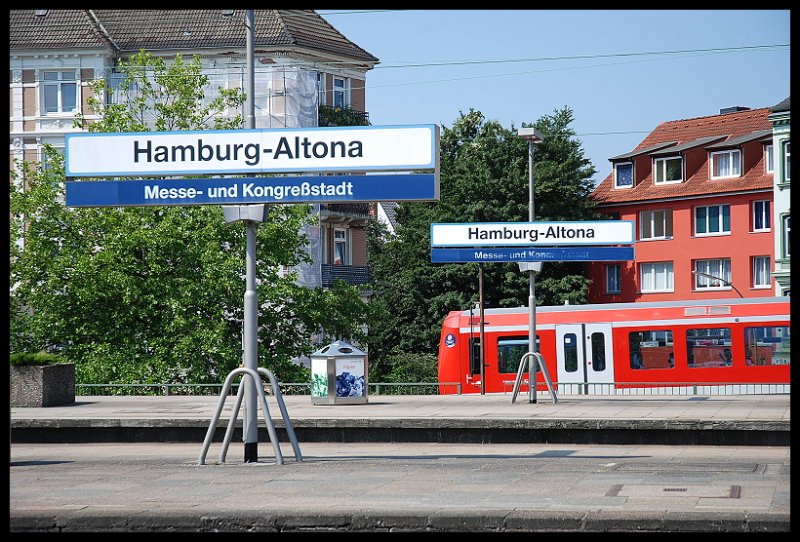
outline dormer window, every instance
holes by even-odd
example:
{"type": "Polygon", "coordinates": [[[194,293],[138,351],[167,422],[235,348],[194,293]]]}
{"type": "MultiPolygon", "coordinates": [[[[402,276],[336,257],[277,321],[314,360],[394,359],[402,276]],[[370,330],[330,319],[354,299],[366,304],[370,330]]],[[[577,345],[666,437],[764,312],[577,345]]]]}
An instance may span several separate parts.
{"type": "Polygon", "coordinates": [[[729,178],[741,176],[741,151],[737,149],[715,152],[711,152],[711,179],[729,178]]]}
{"type": "Polygon", "coordinates": [[[654,180],[655,184],[665,184],[682,182],[683,178],[683,161],[681,156],[672,156],[674,157],[658,158],[654,158],[654,180]]]}
{"type": "Polygon", "coordinates": [[[615,178],[614,187],[617,188],[629,188],[633,187],[634,181],[634,167],[632,162],[621,162],[614,165],[615,178]]]}

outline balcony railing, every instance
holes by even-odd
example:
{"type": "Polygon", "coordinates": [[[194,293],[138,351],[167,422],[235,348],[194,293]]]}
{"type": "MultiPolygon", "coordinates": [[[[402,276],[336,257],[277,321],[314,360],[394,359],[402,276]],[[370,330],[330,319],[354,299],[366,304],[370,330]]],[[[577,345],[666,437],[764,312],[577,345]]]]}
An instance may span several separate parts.
{"type": "Polygon", "coordinates": [[[319,105],[318,110],[318,127],[324,127],[347,126],[366,126],[370,125],[368,112],[360,111],[347,107],[338,107],[326,105],[319,105]]]}
{"type": "Polygon", "coordinates": [[[362,285],[371,283],[371,278],[368,266],[337,265],[327,264],[322,264],[322,284],[325,288],[333,286],[336,280],[340,279],[350,285],[362,285]]]}

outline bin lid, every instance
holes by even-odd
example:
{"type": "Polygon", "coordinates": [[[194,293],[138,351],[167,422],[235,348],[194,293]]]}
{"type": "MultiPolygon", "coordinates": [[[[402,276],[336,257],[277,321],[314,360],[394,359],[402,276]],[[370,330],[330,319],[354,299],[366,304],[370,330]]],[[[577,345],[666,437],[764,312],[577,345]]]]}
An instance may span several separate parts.
{"type": "Polygon", "coordinates": [[[310,357],[321,357],[325,358],[332,357],[365,357],[366,353],[345,341],[339,340],[323,347],[319,350],[311,354],[310,357]]]}

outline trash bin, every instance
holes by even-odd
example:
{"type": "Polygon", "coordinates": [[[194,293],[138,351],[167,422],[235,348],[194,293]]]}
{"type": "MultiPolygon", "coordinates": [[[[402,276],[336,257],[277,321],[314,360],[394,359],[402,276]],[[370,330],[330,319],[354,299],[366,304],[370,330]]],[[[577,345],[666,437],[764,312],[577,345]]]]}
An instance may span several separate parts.
{"type": "Polygon", "coordinates": [[[367,380],[368,370],[366,356],[364,352],[344,341],[336,341],[311,354],[311,376],[312,380],[311,393],[313,404],[366,404],[368,400],[367,380]]]}

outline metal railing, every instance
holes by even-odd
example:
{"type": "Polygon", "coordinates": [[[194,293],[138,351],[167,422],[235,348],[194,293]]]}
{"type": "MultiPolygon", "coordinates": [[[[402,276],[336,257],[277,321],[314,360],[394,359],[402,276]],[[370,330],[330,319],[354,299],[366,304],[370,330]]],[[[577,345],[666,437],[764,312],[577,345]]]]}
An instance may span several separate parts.
{"type": "MultiPolygon", "coordinates": [[[[75,384],[76,395],[144,395],[148,396],[193,395],[197,396],[210,395],[219,395],[224,385],[223,383],[200,384],[182,383],[124,384],[97,383],[93,384],[75,384]]],[[[428,382],[406,383],[379,382],[368,384],[369,394],[378,395],[438,395],[440,387],[444,388],[447,394],[462,394],[461,382],[428,382]]],[[[279,382],[282,395],[311,395],[311,383],[287,383],[279,382]]],[[[233,383],[230,387],[229,395],[236,395],[240,383],[233,383]]],[[[271,390],[267,389],[268,395],[271,390]]]]}

